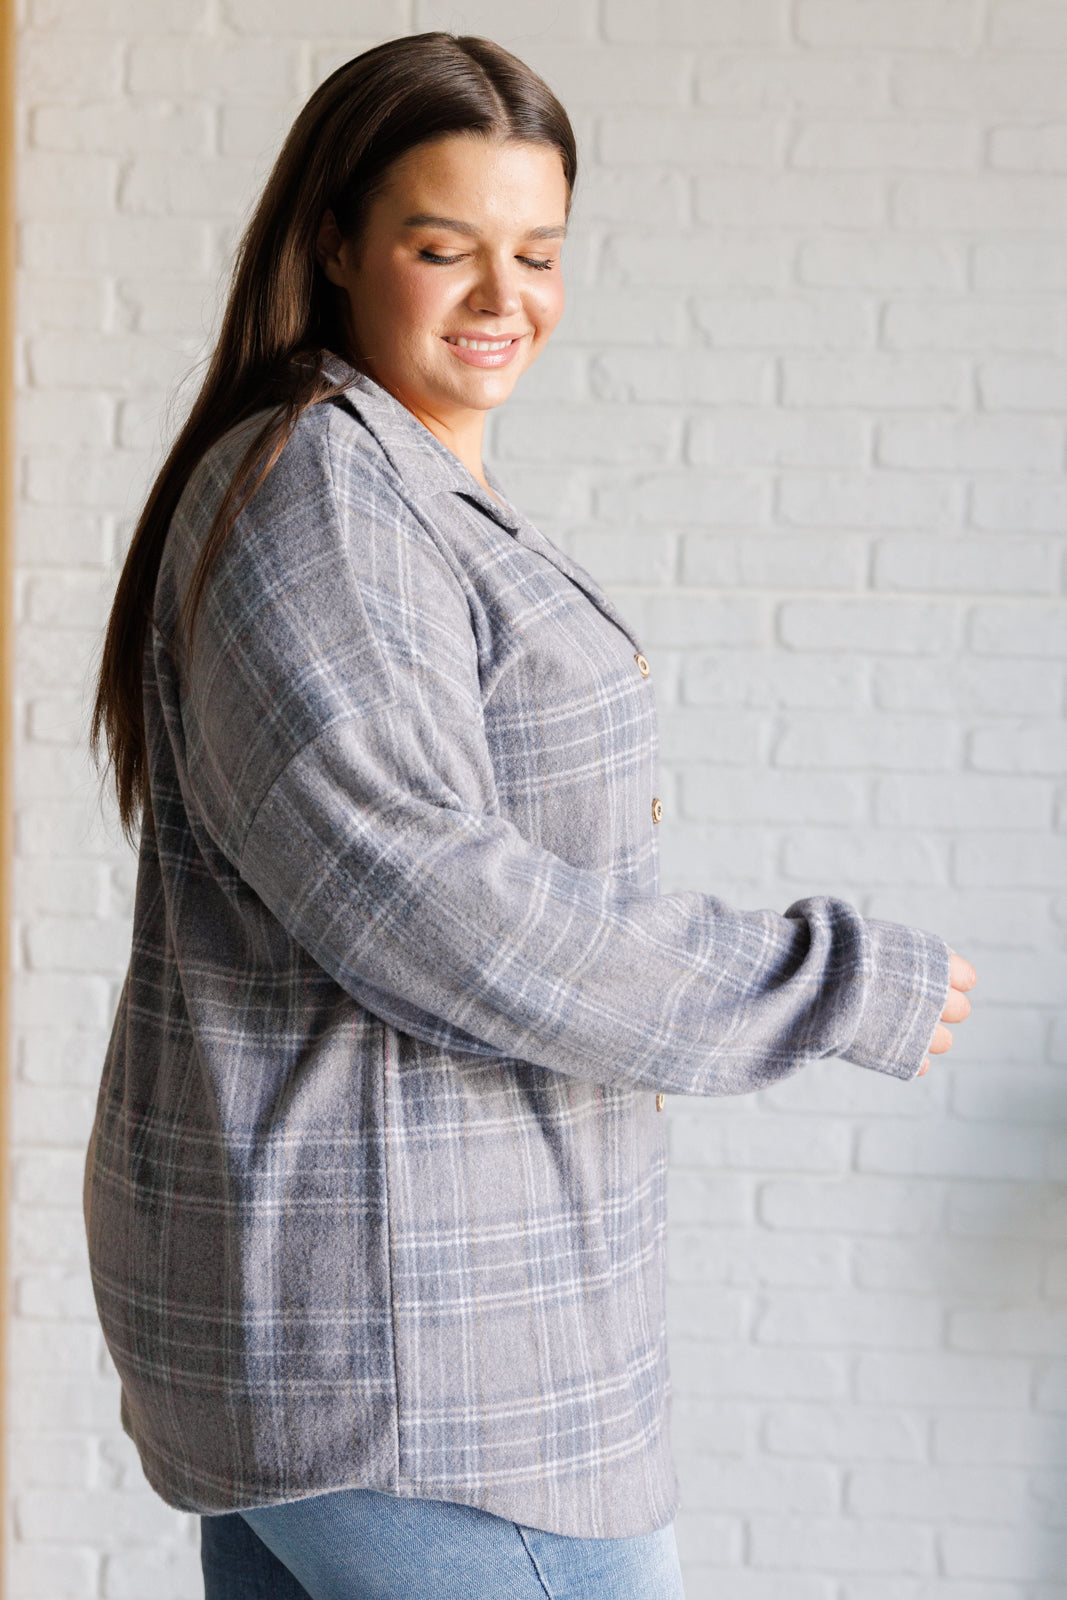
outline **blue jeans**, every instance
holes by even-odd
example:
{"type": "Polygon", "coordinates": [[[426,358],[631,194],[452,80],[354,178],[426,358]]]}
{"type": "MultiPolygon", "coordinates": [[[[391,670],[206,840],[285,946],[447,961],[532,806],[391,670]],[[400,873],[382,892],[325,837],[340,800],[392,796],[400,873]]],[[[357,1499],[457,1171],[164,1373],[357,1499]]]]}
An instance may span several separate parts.
{"type": "Polygon", "coordinates": [[[463,1505],[423,1499],[403,1499],[367,1490],[344,1490],[285,1504],[202,1518],[201,1546],[206,1600],[547,1600],[685,1600],[672,1527],[632,1538],[594,1539],[567,1537],[523,1526],[463,1505]]]}

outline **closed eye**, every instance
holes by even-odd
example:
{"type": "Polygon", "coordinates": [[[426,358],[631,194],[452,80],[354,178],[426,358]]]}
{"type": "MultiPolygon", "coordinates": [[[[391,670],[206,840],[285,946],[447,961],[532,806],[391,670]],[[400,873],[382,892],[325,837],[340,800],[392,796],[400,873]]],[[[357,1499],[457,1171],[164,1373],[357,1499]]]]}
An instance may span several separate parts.
{"type": "MultiPolygon", "coordinates": [[[[442,255],[424,248],[419,251],[420,258],[432,264],[447,265],[455,264],[464,258],[462,253],[451,256],[442,255]]],[[[536,259],[519,255],[517,259],[537,270],[551,270],[555,263],[550,259],[536,259]]]]}

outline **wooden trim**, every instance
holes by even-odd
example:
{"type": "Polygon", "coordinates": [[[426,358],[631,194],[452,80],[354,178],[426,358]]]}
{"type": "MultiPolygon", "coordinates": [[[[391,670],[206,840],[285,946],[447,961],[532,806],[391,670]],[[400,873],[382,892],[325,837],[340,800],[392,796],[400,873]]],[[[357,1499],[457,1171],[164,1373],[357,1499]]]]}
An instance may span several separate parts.
{"type": "MultiPolygon", "coordinates": [[[[10,1124],[12,946],[11,942],[13,845],[14,558],[15,449],[14,445],[15,180],[16,117],[15,98],[16,0],[0,0],[0,1439],[6,1442],[9,1369],[7,1355],[9,1314],[10,1124]]],[[[5,1571],[8,1525],[6,1446],[0,1452],[0,1575],[5,1571]]]]}

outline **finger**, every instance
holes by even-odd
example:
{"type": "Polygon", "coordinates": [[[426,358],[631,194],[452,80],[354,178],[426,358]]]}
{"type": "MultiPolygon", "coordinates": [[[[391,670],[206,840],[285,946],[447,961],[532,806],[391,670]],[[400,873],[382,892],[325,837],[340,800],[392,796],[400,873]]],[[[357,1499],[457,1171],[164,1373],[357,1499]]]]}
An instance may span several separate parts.
{"type": "Polygon", "coordinates": [[[975,986],[978,977],[972,965],[953,951],[950,951],[950,981],[953,988],[963,991],[968,991],[975,986]]]}
{"type": "Polygon", "coordinates": [[[916,1076],[923,1076],[928,1072],[930,1065],[929,1057],[925,1057],[916,1076]]]}
{"type": "Polygon", "coordinates": [[[949,1029],[938,1023],[928,1049],[930,1054],[938,1054],[946,1052],[952,1047],[953,1037],[949,1029]]]}
{"type": "Polygon", "coordinates": [[[940,1020],[952,1023],[957,1023],[963,1021],[971,1014],[971,1004],[966,995],[953,987],[950,993],[940,1020]]]}

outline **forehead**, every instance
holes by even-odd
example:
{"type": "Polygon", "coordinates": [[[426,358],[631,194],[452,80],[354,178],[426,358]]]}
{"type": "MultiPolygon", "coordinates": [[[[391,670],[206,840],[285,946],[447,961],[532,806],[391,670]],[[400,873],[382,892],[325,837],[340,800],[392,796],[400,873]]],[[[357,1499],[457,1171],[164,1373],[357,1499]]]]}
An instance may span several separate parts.
{"type": "Polygon", "coordinates": [[[569,196],[561,155],[553,145],[520,140],[503,140],[476,134],[450,134],[413,147],[391,166],[381,197],[392,220],[399,222],[405,214],[433,213],[475,222],[506,220],[538,226],[565,222],[569,196]]]}

